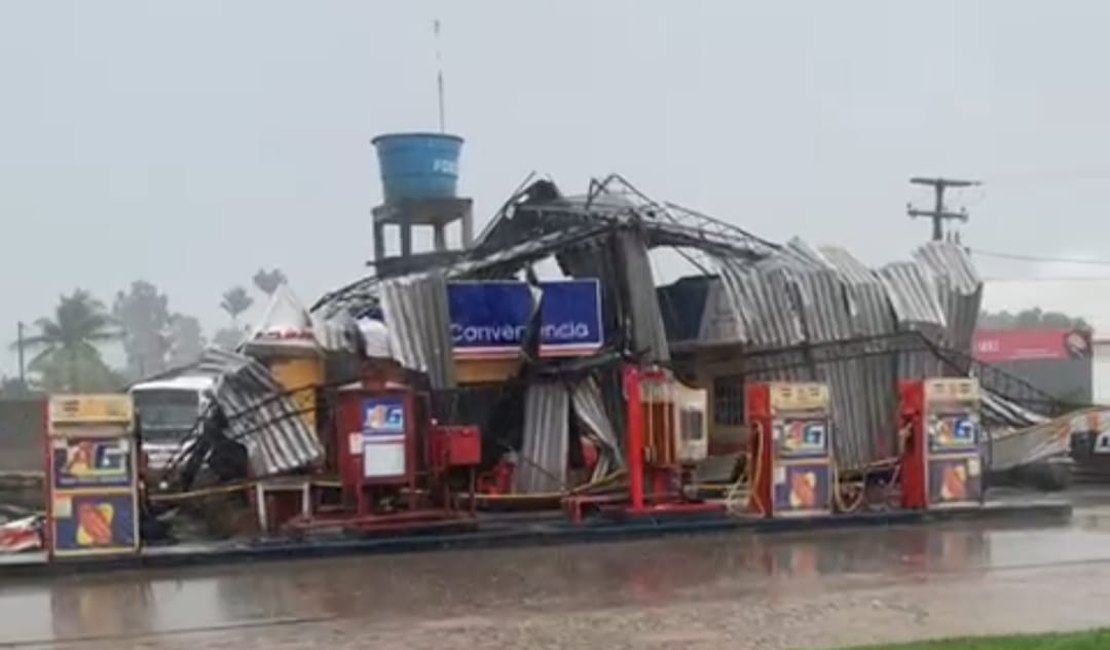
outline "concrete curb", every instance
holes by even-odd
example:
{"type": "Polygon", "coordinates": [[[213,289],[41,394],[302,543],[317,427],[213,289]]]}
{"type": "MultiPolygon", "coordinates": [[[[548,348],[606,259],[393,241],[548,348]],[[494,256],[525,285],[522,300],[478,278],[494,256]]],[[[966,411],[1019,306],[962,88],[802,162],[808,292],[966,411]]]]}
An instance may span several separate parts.
{"type": "Polygon", "coordinates": [[[477,531],[389,537],[350,538],[335,537],[307,540],[280,539],[264,541],[193,544],[147,548],[140,555],[108,558],[95,558],[49,562],[41,555],[0,557],[0,577],[48,578],[53,576],[152,568],[168,568],[360,555],[423,552],[453,549],[478,549],[592,543],[734,531],[765,534],[874,526],[918,525],[954,521],[969,521],[1000,524],[1010,523],[1065,524],[1070,521],[1073,509],[1070,503],[1059,501],[989,503],[981,507],[924,511],[896,511],[791,519],[746,519],[720,516],[644,517],[619,522],[599,521],[574,525],[562,518],[549,515],[483,519],[477,531]]]}

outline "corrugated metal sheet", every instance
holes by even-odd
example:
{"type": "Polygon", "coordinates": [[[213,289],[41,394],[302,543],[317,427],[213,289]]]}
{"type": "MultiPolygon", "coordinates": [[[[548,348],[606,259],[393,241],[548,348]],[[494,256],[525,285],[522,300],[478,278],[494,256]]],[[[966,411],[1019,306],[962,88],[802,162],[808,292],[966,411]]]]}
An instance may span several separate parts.
{"type": "Polygon", "coordinates": [[[944,312],[938,301],[935,281],[915,262],[894,262],[882,267],[879,272],[899,325],[899,329],[914,329],[935,335],[943,331],[945,324],[944,312]]]}
{"type": "Polygon", "coordinates": [[[514,475],[515,491],[522,494],[560,492],[566,489],[567,462],[569,445],[569,410],[570,400],[567,388],[563,383],[531,383],[525,394],[525,407],[522,444],[514,475]]]}
{"type": "Polygon", "coordinates": [[[567,470],[570,434],[569,422],[572,413],[599,451],[599,461],[593,476],[596,481],[623,466],[623,457],[616,430],[606,411],[604,397],[598,381],[594,378],[586,378],[571,386],[561,382],[543,382],[530,384],[525,393],[523,433],[514,478],[516,492],[523,494],[559,492],[566,489],[567,470]]]}
{"type": "MultiPolygon", "coordinates": [[[[858,389],[853,390],[859,403],[856,424],[857,435],[865,441],[860,459],[873,460],[887,456],[895,449],[895,422],[897,371],[897,362],[893,355],[876,355],[858,359],[852,362],[858,369],[858,389]]],[[[851,325],[850,331],[853,338],[875,337],[895,334],[896,328],[893,313],[883,284],[875,273],[842,248],[821,247],[822,254],[838,272],[851,325]]]]}
{"type": "Polygon", "coordinates": [[[669,347],[655,286],[651,264],[647,247],[643,239],[636,231],[622,230],[615,235],[619,254],[623,264],[623,273],[628,295],[628,312],[631,328],[633,349],[637,351],[646,351],[646,361],[663,362],[669,361],[670,357],[669,347]]]}
{"type": "Polygon", "coordinates": [[[388,331],[390,350],[405,368],[427,373],[432,389],[453,388],[456,383],[452,353],[446,284],[444,276],[438,272],[385,280],[381,286],[381,305],[388,331]]]}
{"type": "Polygon", "coordinates": [[[785,347],[802,343],[804,336],[799,318],[788,296],[787,277],[783,270],[774,266],[772,261],[751,265],[728,258],[718,258],[718,263],[723,284],[738,318],[738,335],[742,341],[758,347],[785,347]]]}
{"type": "Polygon", "coordinates": [[[326,318],[321,312],[312,315],[314,334],[321,347],[327,350],[338,351],[355,352],[359,349],[358,340],[360,334],[355,320],[347,311],[340,311],[326,318]]]}
{"type": "Polygon", "coordinates": [[[588,378],[577,383],[571,391],[571,399],[575,416],[599,450],[599,459],[593,475],[594,480],[600,479],[623,466],[623,456],[616,432],[606,412],[602,392],[599,384],[595,378],[588,378]]]}
{"type": "Polygon", "coordinates": [[[1101,407],[1092,407],[1049,420],[1021,429],[993,432],[990,448],[990,469],[1000,471],[1030,464],[1043,459],[1068,455],[1072,438],[1074,434],[1091,433],[1097,435],[1110,429],[1110,412],[1101,407]]]}
{"type": "Polygon", "coordinates": [[[970,256],[963,247],[951,242],[930,242],[916,250],[915,259],[932,274],[935,281],[938,299],[945,314],[945,344],[957,350],[970,350],[982,301],[983,283],[972,262],[970,256]]]}
{"type": "Polygon", "coordinates": [[[1024,428],[1045,422],[1049,419],[991,393],[983,392],[981,406],[983,422],[997,424],[1010,428],[1024,428]]]}
{"type": "MultiPolygon", "coordinates": [[[[919,331],[932,341],[942,341],[946,326],[944,313],[939,301],[935,280],[921,266],[913,262],[895,262],[882,267],[879,271],[893,309],[898,331],[919,331]]],[[[898,370],[900,378],[918,378],[944,375],[944,365],[928,351],[904,353],[899,355],[898,370]]]]}
{"type": "Polygon", "coordinates": [[[710,280],[700,323],[699,339],[704,342],[715,343],[737,343],[743,341],[743,325],[735,312],[732,308],[729,299],[729,294],[720,278],[714,278],[710,280]]]}
{"type": "Polygon", "coordinates": [[[218,377],[214,391],[214,399],[227,417],[229,424],[228,436],[240,442],[246,447],[254,475],[261,477],[274,475],[308,467],[323,459],[323,450],[316,435],[299,415],[297,407],[291,397],[285,394],[265,366],[250,357],[214,349],[206,350],[196,367],[197,372],[218,377]]]}
{"type": "Polygon", "coordinates": [[[603,333],[607,337],[621,330],[619,318],[622,311],[622,288],[619,281],[620,275],[617,270],[619,265],[612,252],[612,239],[608,236],[586,241],[560,250],[555,258],[565,276],[582,279],[595,277],[599,282],[601,296],[603,333]]]}
{"type": "Polygon", "coordinates": [[[797,238],[771,256],[753,265],[730,257],[717,259],[723,285],[739,320],[742,339],[756,349],[794,348],[781,354],[801,357],[779,362],[784,369],[751,379],[816,380],[830,384],[837,456],[842,466],[856,467],[894,454],[894,418],[897,377],[936,376],[944,365],[928,350],[815,363],[804,353],[804,343],[818,344],[918,330],[933,340],[969,349],[982,284],[961,250],[948,247],[930,247],[913,262],[899,262],[885,266],[876,274],[840,248],[814,249],[797,238]],[[932,271],[936,266],[949,268],[932,271]]]}
{"type": "MultiPolygon", "coordinates": [[[[799,299],[799,310],[808,343],[825,343],[849,339],[854,336],[852,317],[845,294],[845,287],[836,268],[820,253],[796,238],[787,245],[797,259],[794,265],[799,299]]],[[[829,383],[833,426],[838,433],[834,440],[838,460],[847,466],[858,466],[873,460],[878,454],[878,446],[873,438],[875,429],[870,428],[865,416],[871,397],[865,388],[867,379],[864,362],[856,358],[840,361],[817,364],[814,378],[829,383]]]]}

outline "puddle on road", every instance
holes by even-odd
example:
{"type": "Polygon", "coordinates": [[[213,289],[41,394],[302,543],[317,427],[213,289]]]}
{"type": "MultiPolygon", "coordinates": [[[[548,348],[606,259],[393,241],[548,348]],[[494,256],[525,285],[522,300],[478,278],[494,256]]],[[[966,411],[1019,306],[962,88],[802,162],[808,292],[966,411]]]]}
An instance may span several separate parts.
{"type": "Polygon", "coordinates": [[[1059,528],[983,528],[969,523],[930,527],[872,528],[779,535],[729,534],[611,544],[362,557],[198,569],[78,576],[45,583],[23,583],[0,593],[0,609],[12,623],[0,630],[0,642],[143,634],[295,618],[360,617],[368,620],[431,619],[511,610],[570,611],[707,599],[786,598],[795,591],[812,594],[868,585],[1063,562],[1110,561],[1110,511],[1078,511],[1074,526],[1059,528]]]}

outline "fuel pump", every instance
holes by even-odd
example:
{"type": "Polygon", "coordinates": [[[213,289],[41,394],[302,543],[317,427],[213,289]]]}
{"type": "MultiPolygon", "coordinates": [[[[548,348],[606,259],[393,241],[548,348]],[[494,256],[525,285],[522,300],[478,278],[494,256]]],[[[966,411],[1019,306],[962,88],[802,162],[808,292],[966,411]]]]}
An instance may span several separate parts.
{"type": "Polygon", "coordinates": [[[980,437],[980,392],[977,380],[968,378],[934,378],[900,382],[900,419],[903,445],[901,470],[902,480],[902,507],[909,509],[922,509],[974,505],[981,503],[983,496],[980,437]]]}
{"type": "Polygon", "coordinates": [[[46,463],[48,485],[47,514],[47,548],[52,558],[137,553],[140,547],[138,485],[135,450],[134,417],[131,399],[125,395],[54,395],[47,404],[46,463]]]}
{"type": "Polygon", "coordinates": [[[686,501],[683,483],[690,475],[683,471],[704,460],[708,450],[707,397],[706,391],[684,386],[668,371],[656,368],[643,369],[628,363],[623,370],[627,411],[627,459],[629,479],[630,506],[628,512],[634,514],[648,514],[666,511],[695,513],[720,510],[719,504],[686,501]]]}
{"type": "Polygon", "coordinates": [[[829,391],[826,385],[818,383],[774,383],[751,383],[746,387],[745,414],[748,431],[750,493],[748,507],[749,511],[764,517],[812,516],[832,513],[833,479],[829,415],[829,391]]]}
{"type": "Polygon", "coordinates": [[[354,503],[357,516],[370,516],[378,505],[377,501],[387,496],[400,497],[403,487],[410,508],[414,507],[413,499],[417,492],[417,441],[419,420],[414,392],[406,389],[370,391],[358,386],[339,390],[337,410],[339,469],[345,503],[354,503]]]}

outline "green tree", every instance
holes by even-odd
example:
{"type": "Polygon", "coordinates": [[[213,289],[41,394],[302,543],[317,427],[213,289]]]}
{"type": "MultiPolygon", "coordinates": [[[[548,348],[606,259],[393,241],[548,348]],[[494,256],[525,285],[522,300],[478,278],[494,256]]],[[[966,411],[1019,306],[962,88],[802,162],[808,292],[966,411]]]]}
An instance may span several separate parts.
{"type": "Polygon", "coordinates": [[[168,297],[149,282],[140,280],[132,283],[129,291],[117,293],[113,306],[113,316],[122,329],[124,350],[127,358],[128,374],[136,379],[163,372],[167,367],[167,358],[171,344],[169,333],[171,318],[168,305],[168,297]]]}
{"type": "Polygon", "coordinates": [[[41,387],[50,392],[90,392],[120,389],[120,378],[106,365],[101,356],[99,345],[120,339],[121,334],[102,303],[83,290],[76,290],[71,296],[62,296],[52,318],[40,318],[34,324],[38,332],[24,340],[24,345],[30,349],[39,351],[28,365],[29,370],[38,375],[41,387]]]}
{"type": "Polygon", "coordinates": [[[194,317],[182,314],[173,314],[170,318],[170,347],[168,364],[172,367],[179,367],[195,362],[203,354],[205,343],[202,327],[198,319],[194,317]]]}
{"type": "Polygon", "coordinates": [[[978,325],[985,329],[1077,329],[1090,330],[1090,326],[1083,318],[1070,316],[1061,312],[1051,311],[1044,311],[1037,307],[1024,310],[1015,314],[1007,311],[995,312],[989,312],[985,311],[980,314],[978,325]]]}

